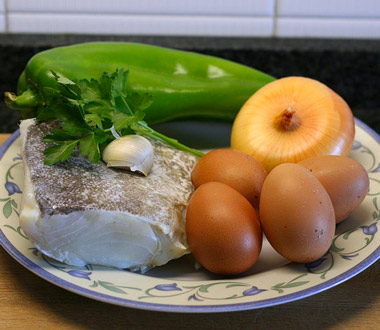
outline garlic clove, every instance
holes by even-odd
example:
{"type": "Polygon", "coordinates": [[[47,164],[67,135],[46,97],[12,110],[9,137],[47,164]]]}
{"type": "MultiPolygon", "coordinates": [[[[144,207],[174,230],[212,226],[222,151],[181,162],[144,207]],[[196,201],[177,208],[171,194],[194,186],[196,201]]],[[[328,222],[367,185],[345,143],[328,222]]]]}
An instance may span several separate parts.
{"type": "Polygon", "coordinates": [[[103,151],[102,157],[107,166],[127,169],[134,172],[139,172],[147,176],[153,166],[153,162],[154,154],[153,147],[150,141],[142,136],[138,135],[126,135],[111,142],[103,151]]]}

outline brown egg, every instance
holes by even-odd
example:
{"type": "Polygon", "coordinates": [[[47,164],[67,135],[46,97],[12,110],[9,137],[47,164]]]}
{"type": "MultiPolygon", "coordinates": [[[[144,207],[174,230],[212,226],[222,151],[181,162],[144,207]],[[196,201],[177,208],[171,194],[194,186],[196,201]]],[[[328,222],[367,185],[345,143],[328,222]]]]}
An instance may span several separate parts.
{"type": "Polygon", "coordinates": [[[238,274],[243,272],[250,268],[256,261],[260,253],[262,245],[262,232],[257,213],[254,208],[243,195],[225,184],[218,182],[208,182],[198,187],[192,196],[187,210],[186,223],[186,233],[189,246],[194,256],[199,263],[210,271],[219,274],[238,274]]]}
{"type": "Polygon", "coordinates": [[[249,155],[239,151],[231,149],[217,149],[206,154],[199,160],[192,173],[192,181],[195,188],[199,187],[203,183],[214,181],[221,182],[226,184],[238,191],[247,198],[252,205],[257,209],[258,208],[261,188],[267,173],[261,163],[256,160],[249,155]]]}
{"type": "Polygon", "coordinates": [[[367,194],[369,189],[369,180],[368,173],[362,165],[353,159],[343,156],[327,155],[329,156],[322,156],[305,159],[298,164],[308,169],[322,184],[329,195],[334,207],[336,220],[337,223],[345,219],[356,209],[357,209],[367,194]]]}
{"type": "Polygon", "coordinates": [[[330,246],[335,232],[335,217],[332,203],[326,191],[320,182],[305,168],[297,164],[285,163],[274,168],[268,175],[263,185],[260,202],[260,219],[263,230],[268,240],[275,250],[288,259],[295,262],[311,262],[323,256],[330,246]]]}

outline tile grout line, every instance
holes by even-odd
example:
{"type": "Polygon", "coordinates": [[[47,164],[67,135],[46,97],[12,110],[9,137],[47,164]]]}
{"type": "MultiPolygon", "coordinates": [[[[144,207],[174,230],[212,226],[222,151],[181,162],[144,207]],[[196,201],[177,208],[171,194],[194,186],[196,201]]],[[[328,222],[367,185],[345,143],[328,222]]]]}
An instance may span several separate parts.
{"type": "Polygon", "coordinates": [[[3,32],[8,33],[9,33],[9,21],[8,4],[8,0],[4,0],[4,11],[5,27],[5,31],[3,32]]]}
{"type": "Polygon", "coordinates": [[[278,1],[280,0],[273,0],[273,25],[272,29],[273,29],[272,33],[272,37],[276,38],[277,36],[277,27],[278,9],[278,1]]]}

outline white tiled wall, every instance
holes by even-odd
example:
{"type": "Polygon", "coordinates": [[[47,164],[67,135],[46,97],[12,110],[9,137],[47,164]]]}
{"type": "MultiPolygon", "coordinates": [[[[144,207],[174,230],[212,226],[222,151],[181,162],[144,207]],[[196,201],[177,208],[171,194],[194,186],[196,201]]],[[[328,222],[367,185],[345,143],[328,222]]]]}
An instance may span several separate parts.
{"type": "Polygon", "coordinates": [[[8,32],[15,33],[25,33],[30,32],[104,34],[153,35],[181,35],[260,36],[270,36],[273,32],[274,1],[246,0],[223,1],[217,0],[140,0],[136,1],[126,0],[68,0],[64,1],[42,0],[6,0],[8,24],[8,32]]]}
{"type": "Polygon", "coordinates": [[[312,37],[380,38],[380,0],[215,0],[53,0],[0,0],[0,33],[53,33],[139,35],[174,35],[215,36],[312,37]]]}
{"type": "Polygon", "coordinates": [[[24,12],[31,13],[50,13],[54,12],[65,13],[79,13],[118,14],[144,14],[148,15],[152,14],[157,15],[161,14],[166,15],[186,14],[187,15],[220,15],[241,16],[254,15],[261,16],[265,15],[269,16],[273,14],[273,8],[272,1],[238,0],[231,1],[217,0],[128,0],[49,0],[8,0],[8,11],[16,13],[24,12]]]}
{"type": "Polygon", "coordinates": [[[332,37],[355,38],[380,38],[380,0],[318,0],[314,1],[298,0],[277,0],[275,35],[281,37],[332,37]]]}
{"type": "Polygon", "coordinates": [[[335,18],[339,17],[344,18],[371,18],[369,17],[379,18],[379,10],[380,8],[378,0],[316,0],[312,1],[302,0],[278,0],[278,15],[287,17],[291,16],[296,17],[330,17],[335,18]]]}

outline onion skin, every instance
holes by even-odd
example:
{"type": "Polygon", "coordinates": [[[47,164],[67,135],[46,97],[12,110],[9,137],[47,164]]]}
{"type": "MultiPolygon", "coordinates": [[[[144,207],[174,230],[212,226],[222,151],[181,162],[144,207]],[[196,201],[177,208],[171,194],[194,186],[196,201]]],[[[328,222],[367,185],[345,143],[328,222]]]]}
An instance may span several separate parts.
{"type": "Polygon", "coordinates": [[[341,120],[340,133],[341,133],[338,141],[337,142],[337,151],[330,154],[337,155],[348,156],[351,150],[354,141],[355,131],[355,125],[354,118],[352,112],[350,108],[343,98],[332,90],[330,89],[335,107],[338,111],[340,115],[341,120]]]}
{"type": "Polygon", "coordinates": [[[248,99],[241,109],[234,121],[231,134],[231,147],[249,154],[263,164],[267,172],[282,163],[297,163],[307,158],[324,155],[348,155],[351,149],[354,140],[355,130],[354,118],[351,110],[345,101],[327,86],[313,79],[302,77],[287,77],[275,81],[266,85],[248,99]]]}

